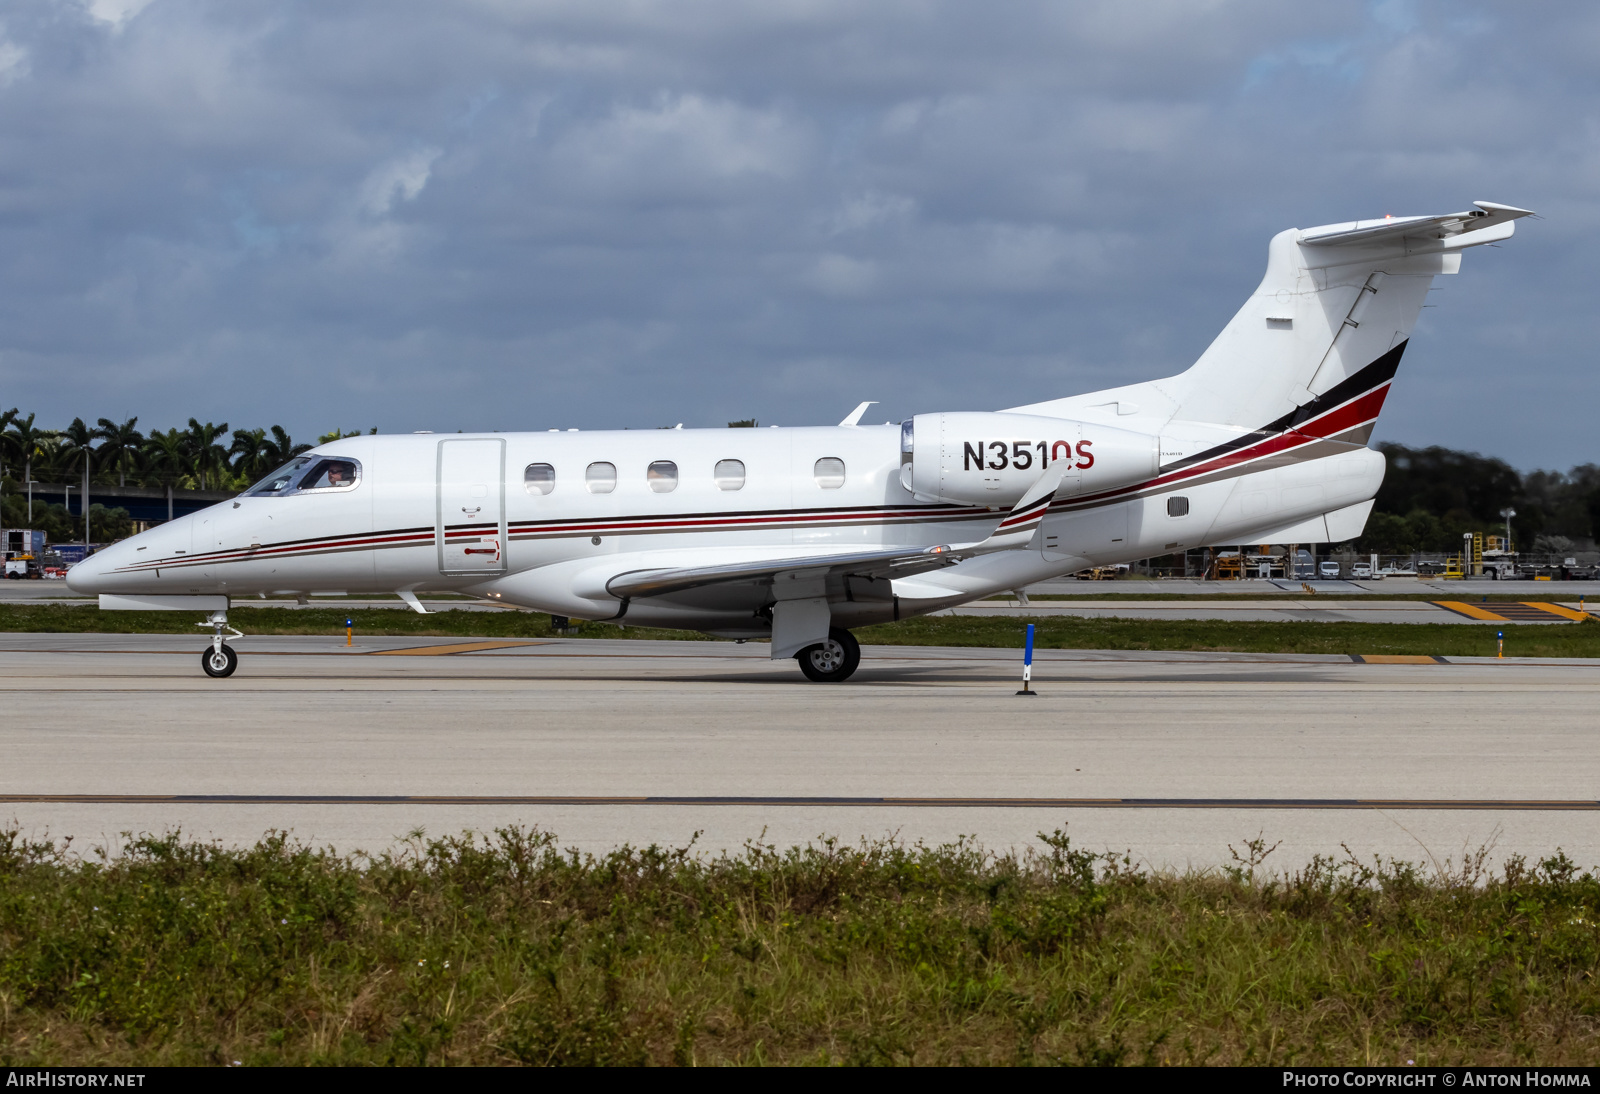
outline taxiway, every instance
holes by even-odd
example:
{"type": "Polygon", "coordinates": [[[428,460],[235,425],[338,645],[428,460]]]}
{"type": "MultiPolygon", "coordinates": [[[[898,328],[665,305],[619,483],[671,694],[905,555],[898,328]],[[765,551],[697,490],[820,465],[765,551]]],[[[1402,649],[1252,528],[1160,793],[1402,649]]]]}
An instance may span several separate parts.
{"type": "Polygon", "coordinates": [[[30,834],[116,845],[122,833],[181,828],[191,836],[249,843],[271,827],[344,850],[389,848],[416,828],[435,835],[514,824],[544,826],[570,845],[597,852],[627,841],[735,847],[752,838],[783,845],[823,835],[939,841],[970,834],[989,846],[1026,846],[1037,832],[1065,825],[1080,846],[1125,850],[1152,866],[1218,865],[1256,834],[1284,842],[1270,862],[1291,867],[1317,852],[1452,862],[1480,846],[1537,857],[1560,847],[1586,867],[1600,863],[1600,755],[1594,747],[1600,668],[1592,661],[1451,659],[1451,663],[1362,664],[1330,656],[1040,651],[1035,698],[1018,697],[1018,651],[871,647],[855,680],[841,687],[806,684],[789,662],[769,663],[764,645],[703,642],[388,638],[252,637],[239,642],[240,672],[221,682],[200,674],[198,638],[152,635],[1,634],[0,814],[30,834]]]}

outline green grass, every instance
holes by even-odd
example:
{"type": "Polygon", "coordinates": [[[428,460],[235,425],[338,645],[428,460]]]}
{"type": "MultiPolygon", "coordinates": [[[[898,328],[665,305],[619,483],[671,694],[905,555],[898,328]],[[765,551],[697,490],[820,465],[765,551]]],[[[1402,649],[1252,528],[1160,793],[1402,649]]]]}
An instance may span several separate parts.
{"type": "MultiPolygon", "coordinates": [[[[1496,629],[1506,631],[1506,655],[1529,657],[1600,657],[1600,622],[1546,625],[1420,624],[1094,619],[1048,617],[1033,619],[1039,648],[1181,651],[1226,651],[1251,653],[1416,654],[1448,656],[1494,656],[1496,629]]],[[[229,622],[248,635],[343,635],[345,619],[354,619],[357,635],[538,638],[552,636],[548,615],[529,612],[446,611],[422,615],[404,609],[234,608],[229,622]]],[[[157,633],[200,636],[196,612],[103,612],[91,605],[0,605],[0,632],[157,633]]],[[[856,629],[855,634],[866,645],[950,646],[1021,648],[1026,623],[1019,619],[944,615],[856,629]]],[[[696,632],[582,623],[576,633],[579,637],[683,640],[708,638],[696,632]]]]}
{"type": "Polygon", "coordinates": [[[345,858],[272,836],[243,851],[187,842],[175,834],[135,839],[122,856],[83,859],[0,832],[0,1064],[606,1064],[833,1063],[1594,1064],[1600,1061],[1600,883],[1559,854],[1533,867],[1515,857],[1491,878],[1476,855],[1451,873],[1320,858],[1296,874],[1269,877],[1259,868],[1268,846],[1248,840],[1230,871],[1157,874],[1074,849],[1058,829],[1037,853],[991,855],[969,844],[764,847],[714,857],[652,847],[594,857],[561,851],[550,834],[510,829],[487,838],[415,839],[397,854],[345,858]]]}

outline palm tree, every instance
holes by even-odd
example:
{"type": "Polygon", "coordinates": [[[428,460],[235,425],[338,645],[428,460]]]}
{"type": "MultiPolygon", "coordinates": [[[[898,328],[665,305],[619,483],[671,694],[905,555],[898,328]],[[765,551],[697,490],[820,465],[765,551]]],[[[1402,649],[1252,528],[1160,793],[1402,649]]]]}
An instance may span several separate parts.
{"type": "Polygon", "coordinates": [[[55,437],[54,431],[34,427],[35,413],[30,413],[25,420],[19,416],[14,417],[5,435],[11,448],[25,464],[24,482],[28,493],[28,520],[31,526],[33,519],[31,491],[33,462],[36,457],[46,457],[49,453],[48,443],[55,437]]]}
{"type": "Polygon", "coordinates": [[[277,468],[297,456],[311,449],[313,445],[304,443],[295,444],[289,434],[280,425],[273,425],[270,429],[272,440],[265,442],[264,454],[267,471],[277,468]]]}
{"type": "Polygon", "coordinates": [[[117,467],[120,486],[126,486],[126,472],[129,464],[135,462],[144,439],[142,434],[135,428],[137,417],[131,418],[120,425],[102,416],[99,420],[99,435],[105,439],[96,451],[102,467],[117,467]]]}
{"type": "Polygon", "coordinates": [[[234,470],[252,482],[262,474],[264,469],[269,470],[275,466],[266,450],[269,443],[266,439],[266,430],[261,428],[250,430],[234,430],[229,452],[234,456],[233,464],[234,470]],[[263,469],[263,464],[269,465],[263,469]]]}
{"type": "Polygon", "coordinates": [[[80,501],[84,527],[84,543],[90,542],[90,480],[96,441],[103,437],[102,430],[90,427],[80,418],[75,418],[69,426],[59,434],[61,440],[60,453],[63,458],[63,470],[69,470],[81,464],[82,470],[82,492],[80,501]]]}
{"type": "Polygon", "coordinates": [[[7,431],[10,425],[18,416],[20,412],[16,407],[8,411],[0,412],[0,496],[3,496],[4,458],[10,447],[10,439],[7,431]]]}
{"type": "Polygon", "coordinates": [[[175,481],[190,471],[192,464],[189,452],[189,437],[175,426],[164,433],[154,429],[146,440],[142,453],[142,472],[165,486],[169,521],[173,519],[173,486],[175,481]]]}
{"type": "Polygon", "coordinates": [[[201,489],[211,489],[212,481],[220,481],[221,476],[229,469],[228,452],[218,441],[228,432],[228,424],[200,423],[192,416],[189,420],[188,438],[193,469],[200,481],[201,489]]]}

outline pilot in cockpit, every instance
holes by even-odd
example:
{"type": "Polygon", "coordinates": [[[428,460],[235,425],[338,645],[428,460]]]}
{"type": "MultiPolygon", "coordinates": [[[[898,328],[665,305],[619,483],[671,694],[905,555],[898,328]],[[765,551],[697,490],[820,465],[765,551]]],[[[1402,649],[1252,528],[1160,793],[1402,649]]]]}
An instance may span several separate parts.
{"type": "Polygon", "coordinates": [[[301,489],[334,489],[350,487],[356,482],[356,466],[352,461],[340,460],[328,460],[323,462],[302,485],[301,489]]]}

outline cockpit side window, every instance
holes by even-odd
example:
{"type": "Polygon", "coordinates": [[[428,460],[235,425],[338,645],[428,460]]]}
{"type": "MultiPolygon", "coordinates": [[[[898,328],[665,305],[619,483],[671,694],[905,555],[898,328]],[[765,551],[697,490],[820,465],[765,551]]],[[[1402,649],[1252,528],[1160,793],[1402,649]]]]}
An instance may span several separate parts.
{"type": "Polygon", "coordinates": [[[360,466],[358,461],[344,457],[320,459],[302,478],[297,488],[297,492],[353,489],[360,480],[360,466]]]}

